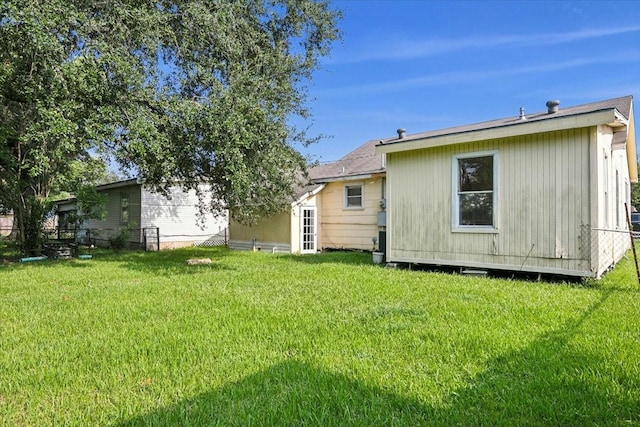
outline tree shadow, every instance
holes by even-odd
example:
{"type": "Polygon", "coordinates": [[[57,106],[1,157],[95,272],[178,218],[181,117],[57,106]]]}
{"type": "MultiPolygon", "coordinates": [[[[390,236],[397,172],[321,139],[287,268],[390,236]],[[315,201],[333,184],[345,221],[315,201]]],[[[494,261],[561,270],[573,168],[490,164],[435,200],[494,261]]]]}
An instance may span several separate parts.
{"type": "Polygon", "coordinates": [[[540,337],[524,349],[499,356],[488,362],[486,370],[467,381],[466,385],[447,395],[442,403],[430,403],[362,382],[298,360],[286,360],[267,369],[220,388],[118,422],[119,427],[159,425],[190,425],[199,426],[222,425],[405,426],[494,426],[620,425],[640,422],[640,404],[629,391],[640,387],[640,380],[603,369],[602,355],[589,353],[571,345],[571,339],[589,316],[602,307],[609,294],[604,294],[602,299],[585,311],[581,317],[566,324],[558,330],[540,337]],[[627,391],[612,393],[616,386],[627,391]]]}
{"type": "Polygon", "coordinates": [[[228,250],[221,248],[195,248],[184,248],[154,252],[135,251],[103,252],[96,255],[93,259],[96,263],[107,262],[119,262],[120,266],[134,271],[157,275],[170,276],[177,275],[200,274],[209,271],[219,271],[233,269],[220,261],[229,255],[228,250]],[[207,259],[212,260],[210,264],[189,265],[187,261],[191,259],[207,259]]]}
{"type": "Polygon", "coordinates": [[[283,258],[294,261],[307,264],[336,264],[359,265],[373,265],[371,253],[354,251],[328,251],[323,253],[299,255],[297,254],[285,254],[281,255],[283,258]]]}
{"type": "Polygon", "coordinates": [[[591,306],[577,319],[569,321],[561,328],[539,337],[528,348],[499,356],[492,360],[485,371],[471,380],[463,389],[458,390],[448,399],[449,410],[439,411],[433,421],[439,425],[462,425],[511,425],[515,426],[562,425],[576,426],[591,425],[626,425],[640,421],[640,403],[632,393],[613,393],[613,389],[638,390],[640,386],[640,378],[628,376],[619,372],[612,372],[601,353],[587,352],[571,341],[581,328],[588,328],[585,321],[601,308],[613,292],[607,291],[602,293],[601,299],[591,306]]]}
{"type": "Polygon", "coordinates": [[[341,375],[330,372],[296,360],[289,360],[221,388],[180,402],[175,405],[159,409],[118,423],[118,427],[184,425],[203,426],[218,425],[231,426],[254,425],[262,426],[297,425],[323,426],[330,425],[354,426],[391,425],[419,425],[425,422],[425,409],[418,403],[358,382],[341,375]],[[400,424],[393,420],[401,420],[400,424]]]}

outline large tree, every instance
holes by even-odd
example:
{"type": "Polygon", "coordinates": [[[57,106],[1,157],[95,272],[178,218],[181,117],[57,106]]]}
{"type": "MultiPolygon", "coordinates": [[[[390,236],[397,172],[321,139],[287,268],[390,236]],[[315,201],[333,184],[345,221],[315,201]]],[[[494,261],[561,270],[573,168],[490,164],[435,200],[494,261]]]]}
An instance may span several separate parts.
{"type": "Polygon", "coordinates": [[[169,182],[182,182],[187,190],[201,183],[211,183],[210,202],[200,208],[216,212],[231,206],[236,220],[247,223],[281,209],[288,202],[305,169],[305,160],[293,147],[311,140],[304,130],[292,127],[292,116],[309,117],[306,107],[307,85],[321,58],[340,35],[336,25],[341,14],[324,1],[302,0],[199,0],[9,0],[0,2],[0,203],[13,209],[26,252],[38,248],[38,230],[50,195],[72,171],[89,164],[96,154],[140,175],[161,192],[169,182]]]}

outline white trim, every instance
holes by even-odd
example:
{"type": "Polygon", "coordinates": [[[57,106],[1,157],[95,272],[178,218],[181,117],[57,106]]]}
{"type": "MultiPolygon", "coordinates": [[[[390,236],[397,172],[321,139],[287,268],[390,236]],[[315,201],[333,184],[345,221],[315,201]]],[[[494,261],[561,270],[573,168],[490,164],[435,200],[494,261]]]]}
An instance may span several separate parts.
{"type": "Polygon", "coordinates": [[[309,205],[302,205],[299,209],[300,223],[299,221],[300,227],[299,233],[300,237],[300,254],[308,254],[317,253],[317,238],[318,232],[317,228],[318,224],[317,215],[317,207],[309,205]],[[312,227],[313,237],[312,248],[306,249],[304,248],[305,242],[305,233],[304,226],[305,228],[304,219],[305,221],[304,212],[306,210],[313,212],[313,222],[312,227]]]}
{"type": "Polygon", "coordinates": [[[499,189],[498,182],[499,161],[498,150],[489,150],[487,151],[471,152],[454,154],[452,158],[452,182],[451,193],[452,197],[451,201],[452,205],[451,214],[451,232],[491,233],[498,233],[498,193],[499,189]],[[463,225],[459,224],[459,192],[458,185],[459,181],[458,172],[458,162],[460,159],[480,157],[488,157],[493,156],[493,176],[492,199],[493,208],[492,209],[492,225],[488,226],[470,225],[463,225]]]}
{"type": "Polygon", "coordinates": [[[374,146],[377,153],[389,153],[444,146],[509,137],[594,126],[604,124],[614,127],[621,125],[616,114],[616,110],[612,108],[604,110],[587,113],[558,117],[551,120],[536,120],[505,124],[499,124],[493,127],[468,131],[455,131],[440,135],[407,137],[403,140],[396,140],[374,146]]]}
{"type": "Polygon", "coordinates": [[[301,196],[300,197],[300,198],[293,202],[291,204],[292,207],[298,206],[300,205],[307,200],[307,199],[316,195],[325,188],[326,184],[321,184],[320,186],[312,191],[307,192],[301,196]]]}
{"type": "Polygon", "coordinates": [[[347,175],[343,176],[331,177],[326,177],[318,178],[313,181],[317,182],[329,182],[346,181],[365,180],[374,177],[374,175],[385,175],[386,173],[385,169],[381,169],[370,173],[363,174],[347,175]]]}

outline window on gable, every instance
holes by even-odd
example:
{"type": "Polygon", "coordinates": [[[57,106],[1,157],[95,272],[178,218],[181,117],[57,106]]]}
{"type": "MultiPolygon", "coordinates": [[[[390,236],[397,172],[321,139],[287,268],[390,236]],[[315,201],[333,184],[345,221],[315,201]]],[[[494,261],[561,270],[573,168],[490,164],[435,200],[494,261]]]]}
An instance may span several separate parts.
{"type": "Polygon", "coordinates": [[[495,228],[495,194],[496,186],[495,167],[496,153],[486,155],[470,156],[454,156],[454,217],[453,221],[454,227],[495,228]]]}
{"type": "Polygon", "coordinates": [[[120,197],[120,222],[123,224],[128,224],[129,220],[129,193],[127,192],[121,192],[120,197]]]}
{"type": "Polygon", "coordinates": [[[344,191],[345,197],[344,204],[345,208],[359,208],[363,207],[363,187],[361,183],[357,185],[346,185],[344,191]]]}

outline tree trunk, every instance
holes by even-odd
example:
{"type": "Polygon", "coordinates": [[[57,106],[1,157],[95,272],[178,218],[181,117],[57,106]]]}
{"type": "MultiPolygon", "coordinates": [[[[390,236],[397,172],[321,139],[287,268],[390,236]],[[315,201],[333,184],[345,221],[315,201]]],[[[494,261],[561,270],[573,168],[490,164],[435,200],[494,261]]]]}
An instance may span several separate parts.
{"type": "Polygon", "coordinates": [[[22,195],[20,202],[20,206],[14,212],[14,226],[17,230],[16,240],[20,247],[23,254],[29,256],[39,256],[42,250],[43,236],[42,226],[46,210],[46,200],[36,195],[22,195]]]}

